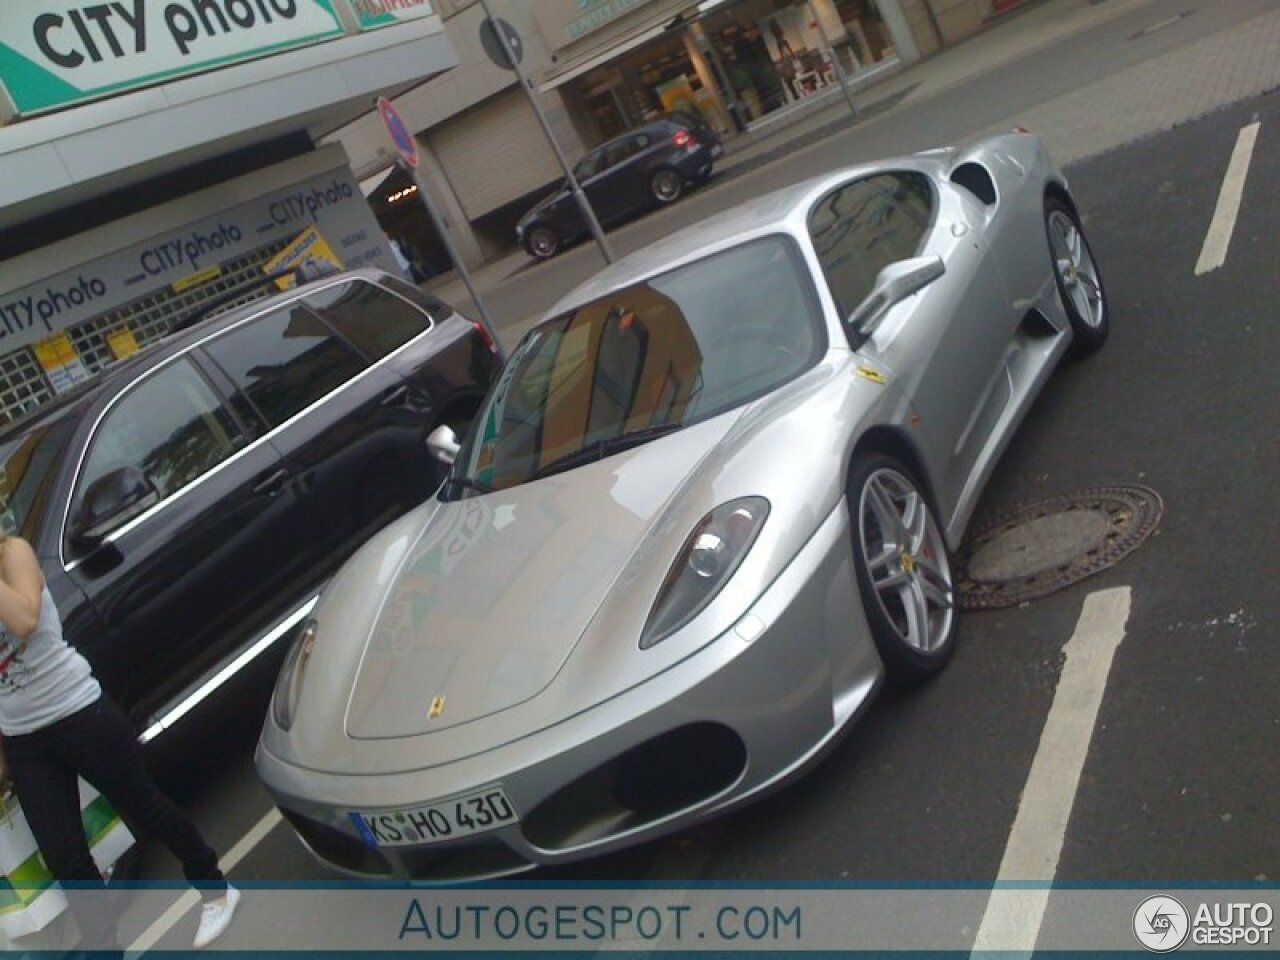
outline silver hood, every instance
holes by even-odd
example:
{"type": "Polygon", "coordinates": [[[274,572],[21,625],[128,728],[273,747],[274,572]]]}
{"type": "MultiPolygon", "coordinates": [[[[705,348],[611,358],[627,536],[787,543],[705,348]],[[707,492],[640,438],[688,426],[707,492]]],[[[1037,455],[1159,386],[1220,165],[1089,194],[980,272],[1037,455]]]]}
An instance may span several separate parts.
{"type": "Polygon", "coordinates": [[[439,502],[414,545],[405,552],[365,641],[347,711],[345,732],[354,739],[395,738],[440,731],[516,706],[543,691],[563,666],[612,587],[674,495],[739,418],[734,414],[718,417],[606,459],[504,491],[457,501],[439,502]],[[447,694],[447,701],[431,716],[432,701],[447,694]]]}

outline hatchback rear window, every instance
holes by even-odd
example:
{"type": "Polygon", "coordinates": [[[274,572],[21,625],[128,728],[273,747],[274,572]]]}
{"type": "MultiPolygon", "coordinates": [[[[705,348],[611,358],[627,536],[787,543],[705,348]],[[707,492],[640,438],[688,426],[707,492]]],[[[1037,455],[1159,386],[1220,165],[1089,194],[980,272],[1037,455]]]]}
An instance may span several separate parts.
{"type": "Polygon", "coordinates": [[[368,359],[377,361],[431,328],[432,320],[426,313],[396,294],[370,283],[356,280],[349,283],[328,288],[308,297],[306,302],[368,359]]]}

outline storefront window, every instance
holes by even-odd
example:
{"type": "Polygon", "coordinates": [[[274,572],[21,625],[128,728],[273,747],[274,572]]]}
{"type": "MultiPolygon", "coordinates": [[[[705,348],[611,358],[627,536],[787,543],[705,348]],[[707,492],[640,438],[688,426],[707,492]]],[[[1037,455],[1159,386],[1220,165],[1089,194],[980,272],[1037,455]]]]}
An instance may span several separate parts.
{"type": "Polygon", "coordinates": [[[697,18],[585,75],[578,83],[604,140],[676,110],[698,113],[709,126],[724,132],[735,126],[742,130],[752,122],[820,94],[827,94],[837,82],[835,57],[850,76],[895,56],[890,34],[874,0],[727,0],[697,18]]]}

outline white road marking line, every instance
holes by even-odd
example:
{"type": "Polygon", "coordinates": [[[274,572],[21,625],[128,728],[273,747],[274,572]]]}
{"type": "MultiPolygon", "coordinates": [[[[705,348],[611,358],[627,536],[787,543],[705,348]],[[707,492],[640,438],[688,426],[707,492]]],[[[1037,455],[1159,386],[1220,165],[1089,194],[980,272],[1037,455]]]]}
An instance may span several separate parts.
{"type": "MultiPolygon", "coordinates": [[[[997,885],[1022,881],[1049,883],[1055,878],[1066,830],[1115,652],[1123,638],[1130,609],[1131,588],[1119,587],[1088,595],[1075,630],[1065,648],[1066,660],[1027,780],[996,880],[997,885]]],[[[1033,951],[1049,899],[1050,889],[999,889],[992,891],[973,949],[974,953],[996,950],[1033,951]]]]}
{"type": "MultiPolygon", "coordinates": [[[[151,949],[190,909],[200,902],[199,894],[193,890],[188,890],[139,936],[126,950],[130,954],[139,955],[151,949]]],[[[219,865],[224,874],[229,874],[271,831],[283,820],[279,810],[273,806],[219,861],[219,865]]]]}
{"type": "Polygon", "coordinates": [[[1260,127],[1260,122],[1255,121],[1240,130],[1219,195],[1216,208],[1195,269],[1195,275],[1201,275],[1219,268],[1224,264],[1238,214],[1252,155],[1260,127]]]}

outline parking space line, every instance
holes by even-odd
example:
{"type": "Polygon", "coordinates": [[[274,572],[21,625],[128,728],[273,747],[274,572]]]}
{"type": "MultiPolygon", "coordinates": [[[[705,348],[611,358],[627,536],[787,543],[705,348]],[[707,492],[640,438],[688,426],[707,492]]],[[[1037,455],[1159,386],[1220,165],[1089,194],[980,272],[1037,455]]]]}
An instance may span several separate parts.
{"type": "MultiPolygon", "coordinates": [[[[136,956],[150,950],[185,914],[199,903],[199,894],[193,890],[188,890],[139,936],[127,949],[128,953],[136,956]]],[[[219,860],[219,866],[224,874],[228,874],[283,820],[278,808],[273,807],[219,860]]]]}
{"type": "Polygon", "coordinates": [[[1256,120],[1240,130],[1220,191],[1216,207],[1195,268],[1196,276],[1218,269],[1224,264],[1238,214],[1254,148],[1261,124],[1256,120]]]}
{"type": "Polygon", "coordinates": [[[1130,608],[1131,588],[1119,587],[1087,595],[1076,629],[1064,649],[1066,659],[1019,804],[993,890],[975,940],[974,952],[1000,950],[1033,951],[1049,898],[1048,884],[1055,878],[1065,834],[1115,652],[1123,638],[1130,608]],[[1044,889],[1009,889],[1000,885],[1031,881],[1045,884],[1044,889]]]}

